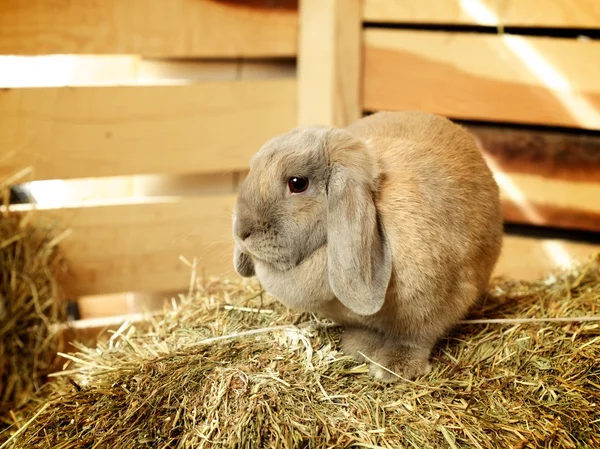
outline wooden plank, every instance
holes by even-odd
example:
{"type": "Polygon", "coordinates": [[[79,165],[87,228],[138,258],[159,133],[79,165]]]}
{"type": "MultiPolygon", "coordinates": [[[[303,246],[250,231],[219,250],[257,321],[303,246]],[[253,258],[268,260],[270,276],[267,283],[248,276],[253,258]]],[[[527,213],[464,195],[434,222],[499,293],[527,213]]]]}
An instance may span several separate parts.
{"type": "MultiPolygon", "coordinates": [[[[600,244],[582,243],[558,239],[539,239],[510,235],[505,235],[502,253],[494,272],[494,276],[531,281],[538,279],[571,262],[584,262],[595,253],[600,251],[600,244]]],[[[87,320],[114,317],[118,315],[133,314],[140,314],[161,310],[164,299],[176,296],[177,292],[163,293],[155,293],[150,291],[125,294],[119,294],[84,297],[79,301],[82,319],[87,320]]],[[[105,326],[108,321],[104,319],[101,325],[96,323],[93,326],[99,330],[105,326]]],[[[223,278],[238,279],[237,275],[231,271],[223,278]]],[[[85,327],[83,320],[77,328],[85,327]]],[[[231,246],[222,251],[226,252],[230,251],[231,246]]],[[[136,315],[140,318],[144,315],[136,315]]]]}
{"type": "Polygon", "coordinates": [[[173,199],[159,198],[140,204],[127,204],[37,211],[60,225],[71,230],[71,234],[62,244],[62,249],[69,264],[71,274],[63,280],[67,295],[73,299],[82,296],[129,292],[186,291],[190,281],[191,269],[178,259],[181,255],[191,262],[194,257],[198,257],[198,273],[225,275],[233,273],[232,259],[231,216],[235,200],[234,194],[173,199]]]}
{"type": "Polygon", "coordinates": [[[503,215],[506,221],[510,222],[581,230],[600,231],[600,183],[596,182],[582,183],[574,183],[546,178],[536,175],[505,174],[501,171],[495,175],[501,188],[501,195],[503,206],[503,215]]]}
{"type": "Polygon", "coordinates": [[[94,310],[100,313],[99,317],[91,318],[84,318],[77,320],[67,322],[56,327],[67,347],[67,351],[78,351],[79,347],[73,343],[83,344],[88,347],[94,348],[99,341],[106,341],[110,339],[114,332],[118,330],[125,322],[137,327],[142,327],[149,323],[152,313],[141,312],[139,313],[121,313],[114,315],[106,316],[102,314],[101,309],[94,310]]]}
{"type": "Polygon", "coordinates": [[[141,83],[180,82],[195,82],[211,80],[240,80],[278,78],[296,78],[296,62],[294,58],[288,59],[270,59],[264,60],[260,59],[218,60],[191,60],[187,59],[179,60],[159,60],[141,59],[138,65],[137,81],[141,83]]]}
{"type": "Polygon", "coordinates": [[[498,276],[531,281],[547,275],[552,271],[575,262],[584,262],[595,253],[600,252],[600,244],[576,242],[558,239],[537,239],[511,235],[507,235],[504,239],[502,252],[494,272],[494,276],[498,276]]]}
{"type": "Polygon", "coordinates": [[[28,55],[47,54],[137,54],[160,57],[231,57],[296,56],[298,19],[297,12],[297,0],[286,0],[275,2],[267,0],[217,1],[211,0],[98,0],[93,2],[76,0],[47,1],[43,0],[3,0],[0,10],[0,54],[28,55]]]}
{"type": "Polygon", "coordinates": [[[165,304],[171,305],[171,299],[178,299],[180,294],[186,292],[181,290],[168,292],[134,292],[107,294],[81,297],[77,300],[80,315],[80,319],[113,317],[119,315],[142,314],[147,312],[158,311],[162,310],[165,304]]]}
{"type": "Polygon", "coordinates": [[[600,136],[493,126],[469,125],[468,129],[475,135],[486,158],[495,175],[501,189],[505,219],[510,222],[595,231],[600,231],[600,136]]]}
{"type": "Polygon", "coordinates": [[[165,86],[0,89],[0,177],[31,165],[34,169],[34,179],[58,179],[145,174],[170,174],[203,173],[246,169],[251,156],[267,139],[296,125],[296,80],[281,79],[211,82],[187,85],[165,86]]]}
{"type": "Polygon", "coordinates": [[[600,28],[600,3],[596,0],[518,0],[514,1],[480,0],[364,0],[363,15],[364,20],[370,22],[405,23],[447,24],[458,25],[497,25],[527,27],[586,28],[600,28]]]}
{"type": "Polygon", "coordinates": [[[300,36],[298,63],[298,120],[300,125],[344,126],[359,118],[361,114],[360,97],[361,35],[360,0],[301,0],[300,19],[302,24],[300,36]]]}
{"type": "Polygon", "coordinates": [[[150,176],[137,176],[133,177],[133,196],[143,197],[148,196],[187,196],[210,195],[226,193],[233,193],[237,191],[236,184],[236,172],[230,173],[199,174],[171,176],[158,175],[150,176]]]}
{"type": "Polygon", "coordinates": [[[562,126],[600,130],[600,63],[600,41],[479,34],[370,29],[365,32],[364,99],[363,105],[366,110],[395,109],[422,109],[448,116],[463,119],[562,126]]]}

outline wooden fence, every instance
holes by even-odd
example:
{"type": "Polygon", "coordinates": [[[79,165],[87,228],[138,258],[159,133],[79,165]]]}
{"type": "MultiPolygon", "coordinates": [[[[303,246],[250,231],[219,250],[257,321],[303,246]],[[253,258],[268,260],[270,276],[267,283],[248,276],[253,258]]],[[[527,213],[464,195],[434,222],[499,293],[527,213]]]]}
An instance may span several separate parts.
{"type": "Polygon", "coordinates": [[[303,124],[344,125],[364,114],[383,109],[423,109],[464,122],[477,136],[501,186],[506,222],[576,231],[578,238],[507,235],[497,274],[533,278],[572,257],[581,259],[600,249],[600,59],[600,4],[595,0],[521,0],[512,3],[495,0],[234,0],[98,0],[92,3],[75,0],[4,0],[0,9],[0,55],[76,55],[81,67],[68,81],[36,85],[0,87],[0,172],[2,177],[32,166],[32,180],[64,180],[75,189],[91,178],[97,188],[86,198],[38,211],[58,219],[73,232],[63,245],[74,273],[66,287],[71,298],[79,298],[83,317],[129,313],[149,304],[149,298],[187,289],[190,270],[180,259],[198,258],[200,271],[208,275],[235,276],[232,265],[231,213],[238,186],[247,169],[250,156],[271,136],[303,124]],[[134,307],[127,299],[133,292],[143,299],[134,307]],[[128,188],[109,189],[110,183],[128,188]]]}

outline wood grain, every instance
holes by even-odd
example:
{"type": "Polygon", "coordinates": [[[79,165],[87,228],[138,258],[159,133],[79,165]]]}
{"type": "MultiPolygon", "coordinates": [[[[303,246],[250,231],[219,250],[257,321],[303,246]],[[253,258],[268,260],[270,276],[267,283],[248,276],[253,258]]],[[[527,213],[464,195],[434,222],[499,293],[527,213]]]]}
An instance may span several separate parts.
{"type": "Polygon", "coordinates": [[[588,208],[580,208],[576,205],[572,206],[557,206],[548,201],[540,202],[533,202],[529,200],[527,207],[503,194],[502,197],[502,207],[504,219],[509,223],[527,224],[575,230],[580,230],[600,232],[600,213],[588,210],[588,208]]]}
{"type": "Polygon", "coordinates": [[[468,129],[474,134],[501,188],[505,219],[510,222],[596,231],[600,231],[600,136],[496,126],[468,125],[468,129]]]}
{"type": "Polygon", "coordinates": [[[95,1],[65,0],[52,1],[42,0],[3,0],[0,10],[0,54],[28,55],[49,54],[136,54],[159,57],[231,57],[296,56],[298,20],[296,1],[285,1],[273,2],[266,0],[227,1],[209,0],[99,0],[95,1]]]}
{"type": "Polygon", "coordinates": [[[113,317],[119,315],[143,314],[148,312],[162,310],[165,304],[172,304],[171,300],[178,300],[180,294],[185,293],[180,287],[179,290],[167,291],[161,291],[117,293],[78,297],[77,303],[81,320],[113,317]]]}
{"type": "Polygon", "coordinates": [[[0,90],[0,177],[32,165],[35,179],[58,179],[147,174],[179,174],[242,170],[247,168],[251,156],[267,139],[296,125],[296,80],[280,79],[213,82],[176,86],[44,88],[10,89],[0,90]]]}
{"type": "Polygon", "coordinates": [[[69,297],[127,292],[149,292],[175,290],[184,291],[189,284],[191,269],[178,259],[181,255],[190,261],[198,257],[198,273],[225,275],[232,272],[231,219],[235,196],[231,194],[169,199],[160,197],[148,203],[41,210],[35,212],[50,220],[55,220],[61,227],[71,229],[71,234],[62,244],[62,249],[69,264],[70,274],[63,282],[69,297]]]}
{"type": "Polygon", "coordinates": [[[565,225],[560,221],[573,220],[572,227],[596,231],[600,231],[600,221],[596,221],[593,217],[600,217],[600,182],[594,182],[570,182],[558,180],[537,175],[524,175],[496,170],[495,175],[501,190],[501,197],[504,202],[519,212],[521,217],[511,214],[511,207],[505,207],[505,219],[510,221],[515,219],[523,223],[554,227],[565,225]],[[561,209],[565,217],[560,214],[556,215],[561,209]]]}
{"type": "Polygon", "coordinates": [[[600,252],[600,244],[574,242],[560,239],[536,239],[529,237],[524,237],[509,235],[504,237],[503,249],[499,260],[494,272],[494,276],[498,276],[526,280],[535,280],[548,274],[552,271],[561,268],[563,263],[584,262],[594,254],[600,252]]]}
{"type": "Polygon", "coordinates": [[[537,175],[569,182],[600,182],[600,135],[576,132],[507,126],[498,126],[467,123],[466,127],[475,136],[483,150],[504,170],[513,173],[537,175]]]}
{"type": "Polygon", "coordinates": [[[510,1],[488,0],[469,0],[364,0],[363,13],[364,20],[370,22],[405,23],[417,23],[465,25],[496,25],[530,27],[585,28],[600,28],[600,3],[596,0],[514,0],[510,1]]]}
{"type": "Polygon", "coordinates": [[[600,130],[600,65],[595,62],[600,60],[600,41],[586,41],[567,39],[514,36],[482,35],[467,33],[456,33],[369,29],[365,33],[363,105],[366,110],[395,109],[422,109],[456,118],[474,120],[551,125],[600,130]]]}
{"type": "Polygon", "coordinates": [[[298,63],[298,125],[344,126],[359,118],[361,114],[360,95],[361,39],[360,0],[301,0],[300,16],[301,24],[298,63]]]}

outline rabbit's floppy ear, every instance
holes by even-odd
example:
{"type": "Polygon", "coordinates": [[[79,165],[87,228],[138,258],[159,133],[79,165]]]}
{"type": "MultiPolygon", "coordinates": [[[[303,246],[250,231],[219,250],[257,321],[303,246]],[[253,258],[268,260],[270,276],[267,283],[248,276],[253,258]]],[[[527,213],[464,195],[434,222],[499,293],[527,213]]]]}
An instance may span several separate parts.
{"type": "Polygon", "coordinates": [[[241,251],[237,243],[234,246],[234,266],[235,270],[240,276],[245,277],[251,277],[255,275],[254,263],[249,255],[241,251]]]}
{"type": "Polygon", "coordinates": [[[366,143],[345,131],[334,129],[328,134],[325,142],[330,171],[328,186],[327,250],[329,283],[335,295],[343,304],[354,312],[361,315],[370,315],[379,311],[383,305],[392,270],[391,248],[387,240],[375,206],[374,195],[376,187],[377,169],[374,159],[368,151],[366,143]]]}

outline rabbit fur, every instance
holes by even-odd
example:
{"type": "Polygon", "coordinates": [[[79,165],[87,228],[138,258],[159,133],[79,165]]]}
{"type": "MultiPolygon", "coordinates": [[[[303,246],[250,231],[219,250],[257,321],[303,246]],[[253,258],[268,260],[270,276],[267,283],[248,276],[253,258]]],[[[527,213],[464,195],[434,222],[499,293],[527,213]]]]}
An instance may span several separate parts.
{"type": "Polygon", "coordinates": [[[256,276],[268,292],[290,308],[321,314],[344,326],[341,342],[342,351],[368,363],[371,375],[382,380],[412,379],[430,372],[429,357],[434,344],[458,322],[485,291],[501,249],[503,228],[498,187],[472,135],[461,126],[443,117],[419,111],[374,113],[344,128],[324,127],[300,127],[270,140],[251,158],[249,174],[240,187],[233,215],[234,268],[243,277],[256,276]],[[305,177],[310,182],[303,193],[291,193],[287,183],[291,177],[305,177]]]}

